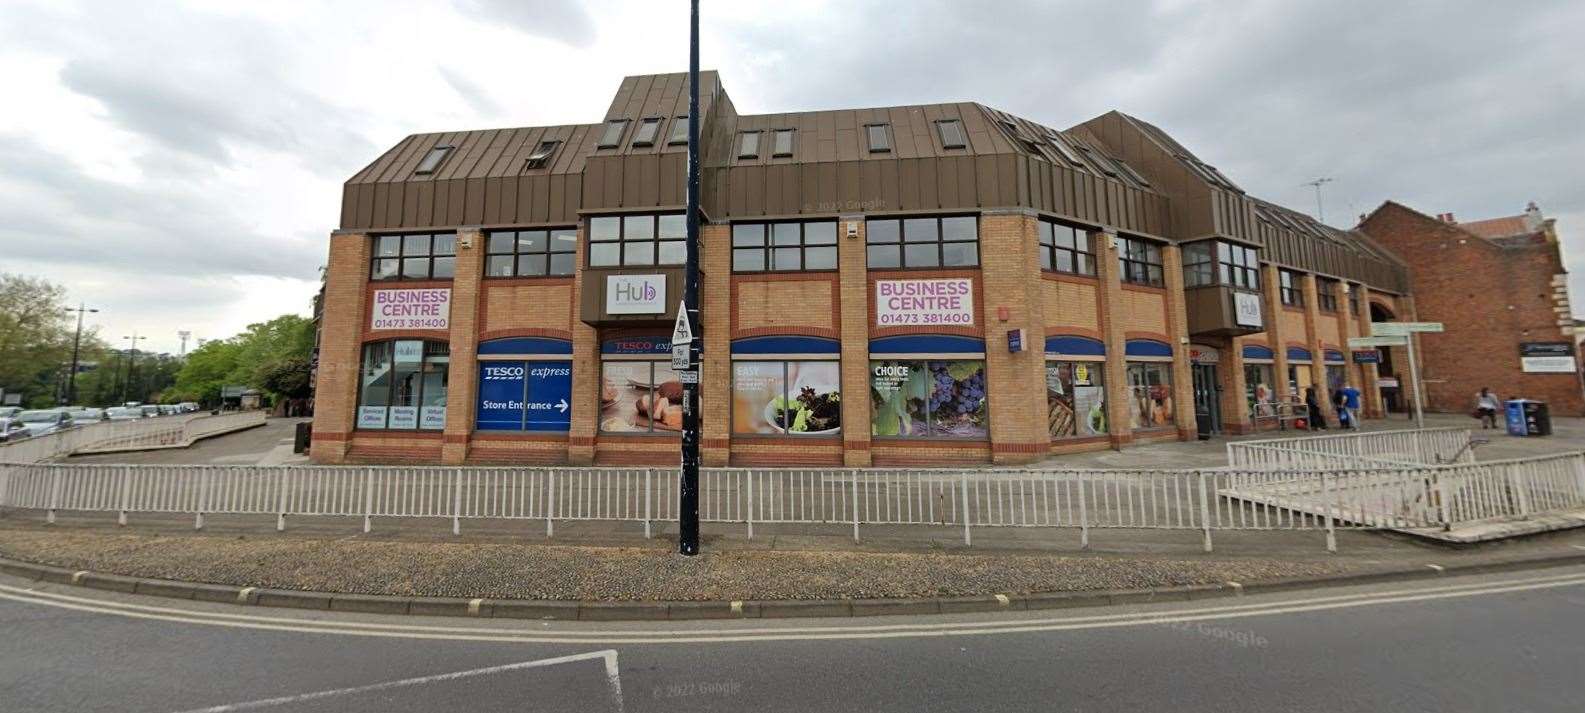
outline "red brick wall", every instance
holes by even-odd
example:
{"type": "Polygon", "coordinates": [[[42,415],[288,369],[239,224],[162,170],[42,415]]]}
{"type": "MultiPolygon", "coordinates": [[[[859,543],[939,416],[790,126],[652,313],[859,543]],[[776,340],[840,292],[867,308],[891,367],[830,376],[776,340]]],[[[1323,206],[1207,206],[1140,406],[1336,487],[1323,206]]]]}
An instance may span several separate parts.
{"type": "Polygon", "coordinates": [[[1424,335],[1416,345],[1421,349],[1427,409],[1435,411],[1464,412],[1472,407],[1476,391],[1487,385],[1504,398],[1519,396],[1547,401],[1557,415],[1585,415],[1585,393],[1580,374],[1528,374],[1521,371],[1518,345],[1522,342],[1573,342],[1559,328],[1553,300],[1552,276],[1566,273],[1556,244],[1540,239],[1514,246],[1497,244],[1391,202],[1365,220],[1362,229],[1397,252],[1409,263],[1415,311],[1419,320],[1444,322],[1445,333],[1424,335]]]}

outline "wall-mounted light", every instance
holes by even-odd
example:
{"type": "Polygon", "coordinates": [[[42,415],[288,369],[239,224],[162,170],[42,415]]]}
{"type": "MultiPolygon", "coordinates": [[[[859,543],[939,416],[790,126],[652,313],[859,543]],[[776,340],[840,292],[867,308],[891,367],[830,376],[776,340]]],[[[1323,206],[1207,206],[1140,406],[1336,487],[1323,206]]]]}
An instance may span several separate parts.
{"type": "Polygon", "coordinates": [[[858,225],[857,221],[848,221],[845,223],[846,229],[846,236],[850,239],[856,239],[858,236],[858,225]]]}

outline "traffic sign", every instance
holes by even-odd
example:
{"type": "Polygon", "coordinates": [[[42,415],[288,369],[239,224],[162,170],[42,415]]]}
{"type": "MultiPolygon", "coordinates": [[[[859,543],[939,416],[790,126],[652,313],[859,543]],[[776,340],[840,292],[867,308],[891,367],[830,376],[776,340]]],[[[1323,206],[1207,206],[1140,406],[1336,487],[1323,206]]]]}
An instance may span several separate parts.
{"type": "Polygon", "coordinates": [[[1444,323],[1436,322],[1372,322],[1372,335],[1385,336],[1401,336],[1416,332],[1439,333],[1444,331],[1444,323]]]}
{"type": "Polygon", "coordinates": [[[1407,342],[1407,336],[1388,336],[1357,337],[1348,339],[1348,347],[1355,349],[1362,349],[1374,347],[1378,347],[1405,346],[1407,342]]]}
{"type": "Polygon", "coordinates": [[[687,315],[686,305],[683,303],[679,303],[674,331],[671,341],[673,345],[685,345],[691,343],[694,338],[690,322],[687,315]]]}
{"type": "Polygon", "coordinates": [[[672,351],[671,368],[676,371],[688,370],[691,366],[691,360],[688,344],[673,344],[672,351]]]}

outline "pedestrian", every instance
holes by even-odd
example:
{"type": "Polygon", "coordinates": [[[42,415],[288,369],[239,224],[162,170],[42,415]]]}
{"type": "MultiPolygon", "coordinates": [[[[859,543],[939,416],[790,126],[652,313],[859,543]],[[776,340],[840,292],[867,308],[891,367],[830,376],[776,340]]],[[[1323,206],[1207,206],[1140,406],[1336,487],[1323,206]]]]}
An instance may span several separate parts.
{"type": "Polygon", "coordinates": [[[1321,407],[1316,395],[1314,387],[1306,387],[1305,396],[1305,402],[1309,424],[1309,430],[1324,430],[1328,427],[1325,422],[1321,407]]]}
{"type": "Polygon", "coordinates": [[[1332,404],[1337,415],[1341,429],[1348,430],[1353,428],[1351,416],[1346,405],[1346,397],[1341,389],[1332,390],[1332,404]]]}
{"type": "Polygon", "coordinates": [[[1498,427],[1496,421],[1497,414],[1501,407],[1501,403],[1495,394],[1491,393],[1489,387],[1482,387],[1476,398],[1475,414],[1481,421],[1483,430],[1498,427]]]}
{"type": "Polygon", "coordinates": [[[1358,431],[1358,417],[1360,405],[1361,392],[1350,383],[1347,383],[1341,391],[1344,397],[1344,407],[1348,413],[1349,428],[1358,431]]]}

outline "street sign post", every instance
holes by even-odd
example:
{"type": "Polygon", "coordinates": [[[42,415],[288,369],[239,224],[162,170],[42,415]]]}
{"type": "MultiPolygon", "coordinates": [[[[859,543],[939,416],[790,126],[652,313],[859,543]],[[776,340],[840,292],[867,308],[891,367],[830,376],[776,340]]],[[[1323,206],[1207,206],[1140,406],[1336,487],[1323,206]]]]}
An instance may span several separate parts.
{"type": "Polygon", "coordinates": [[[1405,336],[1412,333],[1440,333],[1444,331],[1444,323],[1434,322],[1372,322],[1372,335],[1381,336],[1405,336]]]}
{"type": "Polygon", "coordinates": [[[1424,428],[1423,411],[1423,384],[1419,378],[1414,333],[1440,333],[1444,331],[1444,325],[1439,322],[1371,322],[1371,329],[1373,337],[1349,339],[1350,346],[1406,346],[1409,363],[1411,383],[1414,391],[1414,411],[1417,428],[1424,428]],[[1394,342],[1357,343],[1365,340],[1398,340],[1394,342]]]}
{"type": "Polygon", "coordinates": [[[1387,346],[1405,346],[1408,341],[1407,337],[1399,336],[1380,336],[1376,337],[1358,337],[1349,339],[1348,344],[1351,348],[1360,349],[1364,349],[1387,346]]]}
{"type": "Polygon", "coordinates": [[[699,482],[700,420],[698,374],[702,340],[693,339],[700,325],[699,266],[699,206],[700,174],[699,133],[700,123],[699,98],[699,1],[690,0],[690,23],[688,120],[686,218],[686,262],[684,286],[684,304],[680,306],[675,332],[686,333],[689,367],[678,374],[683,387],[683,428],[681,450],[681,472],[679,492],[679,553],[687,557],[699,554],[699,482]]]}

